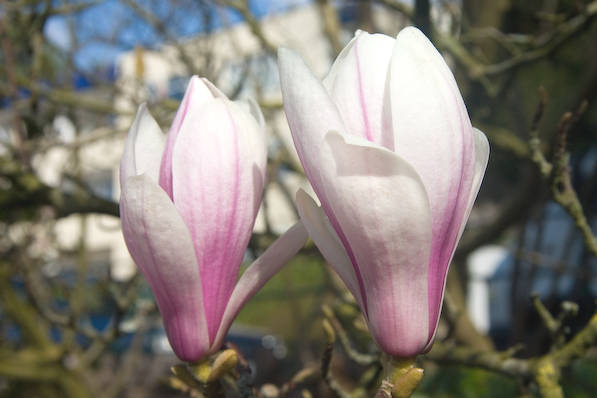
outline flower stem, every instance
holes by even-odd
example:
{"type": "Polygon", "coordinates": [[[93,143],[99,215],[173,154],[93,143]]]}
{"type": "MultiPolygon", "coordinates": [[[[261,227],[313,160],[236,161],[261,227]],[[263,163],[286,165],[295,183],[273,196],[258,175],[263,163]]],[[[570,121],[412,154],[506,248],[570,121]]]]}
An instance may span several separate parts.
{"type": "Polygon", "coordinates": [[[384,368],[384,378],[378,391],[375,398],[409,398],[412,394],[420,382],[423,376],[423,369],[415,367],[415,358],[394,358],[384,355],[382,361],[384,368]]]}

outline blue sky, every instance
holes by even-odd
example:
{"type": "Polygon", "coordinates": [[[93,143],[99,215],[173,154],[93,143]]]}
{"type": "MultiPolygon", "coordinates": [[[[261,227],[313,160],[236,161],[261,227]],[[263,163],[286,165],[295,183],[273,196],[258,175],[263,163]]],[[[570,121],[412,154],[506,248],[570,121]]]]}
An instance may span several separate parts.
{"type": "MultiPolygon", "coordinates": [[[[89,70],[96,66],[112,65],[120,53],[132,49],[136,44],[151,48],[160,45],[161,36],[150,25],[146,23],[131,9],[122,2],[115,0],[106,0],[79,13],[70,20],[63,16],[52,16],[46,23],[44,33],[48,40],[58,47],[66,51],[72,48],[72,43],[69,24],[73,24],[80,47],[75,56],[75,61],[78,67],[84,70],[89,70]]],[[[170,33],[176,37],[189,37],[199,34],[205,30],[197,1],[189,1],[187,7],[171,8],[170,2],[151,0],[135,0],[140,5],[151,5],[150,9],[159,16],[171,15],[172,19],[168,26],[170,33]]],[[[312,1],[310,0],[250,0],[250,5],[254,14],[258,17],[282,11],[312,1]]],[[[242,19],[237,13],[221,8],[212,14],[211,29],[216,29],[225,24],[237,23],[242,19]]]]}

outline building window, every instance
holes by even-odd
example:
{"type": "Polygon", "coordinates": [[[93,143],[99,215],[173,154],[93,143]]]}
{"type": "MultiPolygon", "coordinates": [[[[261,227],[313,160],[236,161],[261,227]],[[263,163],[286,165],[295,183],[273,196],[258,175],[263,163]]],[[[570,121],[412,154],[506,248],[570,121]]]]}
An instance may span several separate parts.
{"type": "Polygon", "coordinates": [[[85,180],[93,192],[93,193],[102,198],[107,199],[113,199],[114,197],[113,175],[112,170],[98,170],[100,171],[95,171],[86,175],[85,180]]]}
{"type": "Polygon", "coordinates": [[[168,97],[172,99],[178,100],[182,100],[184,96],[187,84],[189,79],[183,76],[174,76],[170,78],[168,84],[168,97]]]}

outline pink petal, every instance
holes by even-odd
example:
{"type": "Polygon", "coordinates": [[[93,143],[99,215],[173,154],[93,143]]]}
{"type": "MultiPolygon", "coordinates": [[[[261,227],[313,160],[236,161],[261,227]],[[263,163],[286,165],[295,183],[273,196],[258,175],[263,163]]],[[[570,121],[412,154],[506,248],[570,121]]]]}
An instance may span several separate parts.
{"type": "Polygon", "coordinates": [[[299,189],[296,195],[296,205],[302,221],[310,236],[317,246],[326,260],[343,281],[359,305],[364,308],[364,303],[362,298],[358,279],[350,259],[347,254],[342,243],[328,220],[324,212],[306,192],[301,189],[299,189]]]}
{"type": "Polygon", "coordinates": [[[216,337],[211,347],[211,352],[217,351],[221,345],[229,329],[232,322],[240,310],[249,299],[276,273],[302,248],[307,239],[307,233],[303,225],[299,222],[292,227],[281,236],[256,260],[250,265],[240,278],[228,302],[216,337]]]}
{"type": "Polygon", "coordinates": [[[120,211],[124,238],[132,257],[151,286],[164,321],[168,338],[177,356],[183,361],[198,361],[208,352],[209,343],[201,291],[201,283],[190,235],[180,216],[165,192],[146,175],[127,178],[123,186],[120,207],[120,211]]]}
{"type": "Polygon", "coordinates": [[[360,137],[340,135],[331,131],[326,137],[325,151],[329,151],[334,160],[333,175],[324,185],[329,206],[333,208],[338,222],[353,252],[361,274],[366,298],[366,312],[371,333],[382,349],[389,354],[399,356],[413,356],[427,345],[429,330],[427,276],[431,237],[431,222],[427,194],[420,178],[412,166],[401,157],[390,151],[373,145],[360,137]]]}
{"type": "MultiPolygon", "coordinates": [[[[411,27],[402,30],[397,37],[390,68],[389,91],[395,140],[395,151],[410,163],[420,175],[428,194],[431,211],[433,238],[429,268],[429,324],[435,325],[439,316],[446,273],[463,224],[473,182],[475,154],[472,129],[465,106],[453,76],[441,55],[420,31],[411,27]]],[[[429,329],[429,338],[433,336],[434,328],[429,329]]]]}
{"type": "Polygon", "coordinates": [[[172,188],[172,163],[173,149],[183,122],[189,113],[197,112],[205,103],[213,99],[214,95],[210,87],[206,85],[204,80],[194,75],[190,80],[184,97],[179,107],[169,132],[165,149],[162,156],[159,180],[160,185],[168,194],[171,198],[173,197],[172,188]]]}
{"type": "Polygon", "coordinates": [[[147,109],[146,104],[141,104],[127,136],[123,155],[121,159],[120,176],[121,186],[126,178],[142,174],[146,174],[153,181],[157,182],[159,173],[161,155],[164,148],[165,137],[160,128],[147,109]]]}
{"type": "MultiPolygon", "coordinates": [[[[457,241],[459,241],[465,228],[466,222],[468,219],[481,184],[487,164],[489,156],[489,144],[485,135],[479,130],[473,127],[473,133],[475,141],[475,153],[474,174],[473,183],[470,191],[465,214],[461,223],[457,241]]],[[[436,316],[435,323],[434,334],[425,350],[426,351],[431,348],[435,337],[435,330],[439,321],[439,316],[436,316]]],[[[443,298],[448,269],[444,276],[444,285],[442,286],[440,306],[440,313],[441,311],[441,303],[443,302],[443,298]]],[[[448,266],[453,257],[456,247],[455,245],[449,259],[448,266]]]]}
{"type": "Polygon", "coordinates": [[[386,148],[393,149],[394,143],[390,108],[385,105],[386,78],[395,40],[388,36],[381,34],[370,34],[366,32],[357,32],[356,36],[341,52],[334,63],[324,83],[339,111],[346,127],[346,133],[359,136],[386,148]]]}
{"type": "MultiPolygon", "coordinates": [[[[476,128],[473,127],[474,148],[475,146],[474,155],[475,155],[473,168],[474,167],[472,184],[467,198],[466,207],[457,237],[457,241],[459,241],[465,228],[468,219],[481,185],[485,172],[489,157],[490,148],[489,147],[489,143],[485,134],[476,128]]],[[[452,258],[456,248],[454,246],[450,258],[452,258]]]]}
{"type": "Polygon", "coordinates": [[[208,102],[199,109],[187,115],[181,127],[173,152],[172,176],[173,196],[174,203],[191,233],[202,281],[204,299],[210,339],[213,342],[228,300],[236,282],[238,273],[251,233],[262,195],[265,178],[266,148],[264,133],[252,116],[237,105],[227,100],[218,98],[208,102]]]}

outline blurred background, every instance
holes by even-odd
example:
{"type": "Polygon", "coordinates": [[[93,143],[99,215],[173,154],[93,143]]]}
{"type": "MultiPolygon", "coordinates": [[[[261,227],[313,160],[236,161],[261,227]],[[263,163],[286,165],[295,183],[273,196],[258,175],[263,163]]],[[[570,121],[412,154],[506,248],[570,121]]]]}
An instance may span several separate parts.
{"type": "MultiPolygon", "coordinates": [[[[590,227],[597,228],[597,1],[575,0],[408,1],[390,0],[333,1],[329,0],[46,0],[2,0],[0,12],[0,397],[174,397],[188,394],[169,378],[169,367],[178,362],[169,347],[151,292],[128,254],[120,231],[118,168],[126,133],[139,104],[145,101],[166,132],[193,73],[208,78],[233,99],[252,97],[259,102],[268,123],[268,184],[246,259],[248,264],[298,218],[293,203],[297,188],[309,189],[292,143],[282,108],[275,49],[283,45],[300,53],[317,76],[323,77],[337,54],[358,29],[395,35],[401,28],[414,24],[430,36],[454,72],[473,124],[487,134],[492,150],[488,169],[476,204],[451,268],[437,346],[462,346],[481,351],[505,350],[520,359],[543,355],[581,329],[595,311],[597,292],[597,248],[590,227]],[[551,310],[559,327],[551,331],[538,309],[551,310]],[[573,188],[578,200],[570,207],[557,198],[573,188]],[[586,223],[573,211],[582,205],[586,223]]],[[[341,397],[342,391],[353,391],[353,396],[372,396],[380,370],[375,347],[352,300],[311,243],[243,309],[228,337],[245,356],[251,381],[265,398],[274,385],[283,386],[296,372],[320,362],[326,343],[322,319],[330,321],[338,336],[328,380],[314,379],[287,396],[341,397]]],[[[538,394],[525,378],[446,360],[433,350],[423,361],[426,373],[416,397],[506,397],[538,394]]],[[[563,370],[562,383],[567,397],[597,397],[597,351],[591,349],[563,370]]]]}

